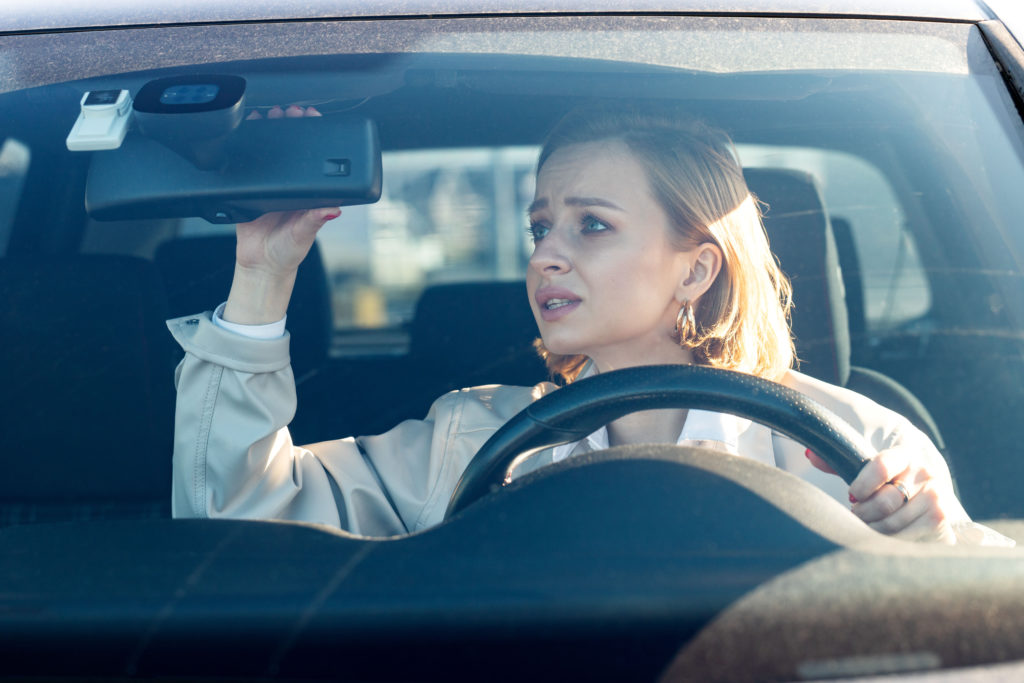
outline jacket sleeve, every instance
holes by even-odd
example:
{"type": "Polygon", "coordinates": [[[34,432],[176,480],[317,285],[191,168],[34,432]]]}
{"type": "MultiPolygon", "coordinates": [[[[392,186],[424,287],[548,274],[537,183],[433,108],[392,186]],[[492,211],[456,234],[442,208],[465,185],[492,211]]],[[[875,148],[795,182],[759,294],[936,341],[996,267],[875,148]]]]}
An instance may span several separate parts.
{"type": "MultiPolygon", "coordinates": [[[[172,516],[193,517],[296,520],[324,524],[366,536],[387,536],[403,533],[422,510],[425,494],[399,489],[400,510],[358,439],[349,438],[303,447],[293,445],[287,426],[296,409],[295,385],[289,363],[288,336],[272,340],[249,339],[213,325],[209,313],[168,321],[168,327],[186,353],[175,374],[177,393],[173,471],[172,516]]],[[[431,443],[435,438],[434,410],[425,421],[408,421],[380,438],[377,447],[401,453],[409,467],[431,459],[431,443]]]]}

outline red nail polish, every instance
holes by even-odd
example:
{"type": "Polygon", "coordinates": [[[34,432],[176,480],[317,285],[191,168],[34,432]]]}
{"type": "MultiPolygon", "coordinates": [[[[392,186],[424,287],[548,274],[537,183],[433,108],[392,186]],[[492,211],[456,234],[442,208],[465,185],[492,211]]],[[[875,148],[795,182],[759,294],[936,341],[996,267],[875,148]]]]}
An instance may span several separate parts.
{"type": "Polygon", "coordinates": [[[810,458],[812,454],[812,452],[809,448],[805,450],[805,457],[810,458]]]}
{"type": "Polygon", "coordinates": [[[854,504],[858,502],[858,501],[851,492],[849,495],[849,501],[854,504]]]}

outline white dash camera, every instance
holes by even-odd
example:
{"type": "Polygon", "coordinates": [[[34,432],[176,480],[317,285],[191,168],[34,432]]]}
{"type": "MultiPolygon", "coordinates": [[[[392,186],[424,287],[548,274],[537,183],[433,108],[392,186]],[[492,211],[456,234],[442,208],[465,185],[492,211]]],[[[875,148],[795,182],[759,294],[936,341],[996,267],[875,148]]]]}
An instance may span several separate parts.
{"type": "Polygon", "coordinates": [[[72,151],[88,151],[116,149],[120,147],[124,139],[132,113],[132,102],[128,90],[102,90],[86,92],[81,99],[79,115],[66,141],[67,148],[72,151]]]}

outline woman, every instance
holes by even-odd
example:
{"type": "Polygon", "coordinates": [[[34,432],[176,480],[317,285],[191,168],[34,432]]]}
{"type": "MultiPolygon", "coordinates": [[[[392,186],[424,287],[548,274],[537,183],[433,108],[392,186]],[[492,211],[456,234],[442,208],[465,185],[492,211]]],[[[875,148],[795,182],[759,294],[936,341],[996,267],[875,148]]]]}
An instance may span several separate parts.
{"type": "MultiPolygon", "coordinates": [[[[812,379],[792,370],[793,346],[787,322],[790,288],[769,250],[756,205],[725,135],[667,114],[610,109],[574,112],[552,132],[540,156],[530,227],[535,244],[527,275],[528,296],[541,332],[541,352],[552,371],[568,379],[618,368],[659,363],[698,363],[760,375],[807,394],[858,428],[879,452],[848,488],[807,450],[758,424],[704,411],[660,410],[625,415],[582,442],[549,449],[527,460],[522,472],[591,448],[643,442],[697,442],[780,466],[852,504],[853,513],[881,532],[953,542],[971,521],[955,496],[947,466],[932,444],[903,418],[854,393],[812,379]]],[[[292,444],[287,427],[296,405],[283,320],[297,269],[322,226],[339,215],[337,208],[267,215],[239,227],[235,274],[228,300],[215,314],[170,321],[172,333],[188,354],[179,367],[173,508],[175,516],[271,518],[320,522],[372,537],[414,532],[439,522],[463,469],[486,439],[513,414],[557,386],[474,388],[439,397],[424,420],[404,422],[384,435],[336,440],[301,448],[292,444]]]]}

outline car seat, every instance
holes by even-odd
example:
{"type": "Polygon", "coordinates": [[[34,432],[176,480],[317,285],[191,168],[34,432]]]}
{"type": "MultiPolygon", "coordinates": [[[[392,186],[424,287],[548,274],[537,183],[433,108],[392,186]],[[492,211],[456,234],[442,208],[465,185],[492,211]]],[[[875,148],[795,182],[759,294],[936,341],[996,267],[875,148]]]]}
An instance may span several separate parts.
{"type": "Polygon", "coordinates": [[[532,343],[540,334],[529,304],[525,284],[521,281],[491,281],[438,284],[427,288],[418,299],[410,329],[410,358],[433,385],[448,390],[481,384],[507,384],[532,385],[547,378],[547,371],[532,343]]]}
{"type": "Polygon", "coordinates": [[[169,517],[174,394],[173,386],[174,348],[164,324],[164,299],[157,273],[150,261],[126,256],[95,255],[63,258],[11,258],[0,261],[0,336],[4,341],[0,410],[4,416],[4,476],[0,481],[0,525],[32,522],[102,518],[169,517]]]}
{"type": "Polygon", "coordinates": [[[851,365],[850,326],[842,271],[834,233],[813,176],[799,171],[779,169],[747,168],[744,172],[750,191],[767,206],[763,220],[772,249],[793,285],[793,330],[801,371],[816,378],[851,389],[904,416],[931,438],[941,452],[946,446],[936,423],[926,407],[907,389],[893,379],[874,370],[851,365]]]}
{"type": "Polygon", "coordinates": [[[409,354],[398,358],[379,358],[338,363],[327,373],[310,383],[320,390],[319,401],[338,406],[333,415],[324,416],[319,432],[321,438],[356,433],[374,433],[384,431],[406,419],[422,419],[435,399],[449,391],[466,387],[487,384],[533,385],[548,378],[546,368],[532,345],[538,334],[523,282],[519,281],[460,282],[428,286],[419,297],[409,329],[409,354]],[[360,386],[357,402],[338,395],[338,387],[360,386]]]}

